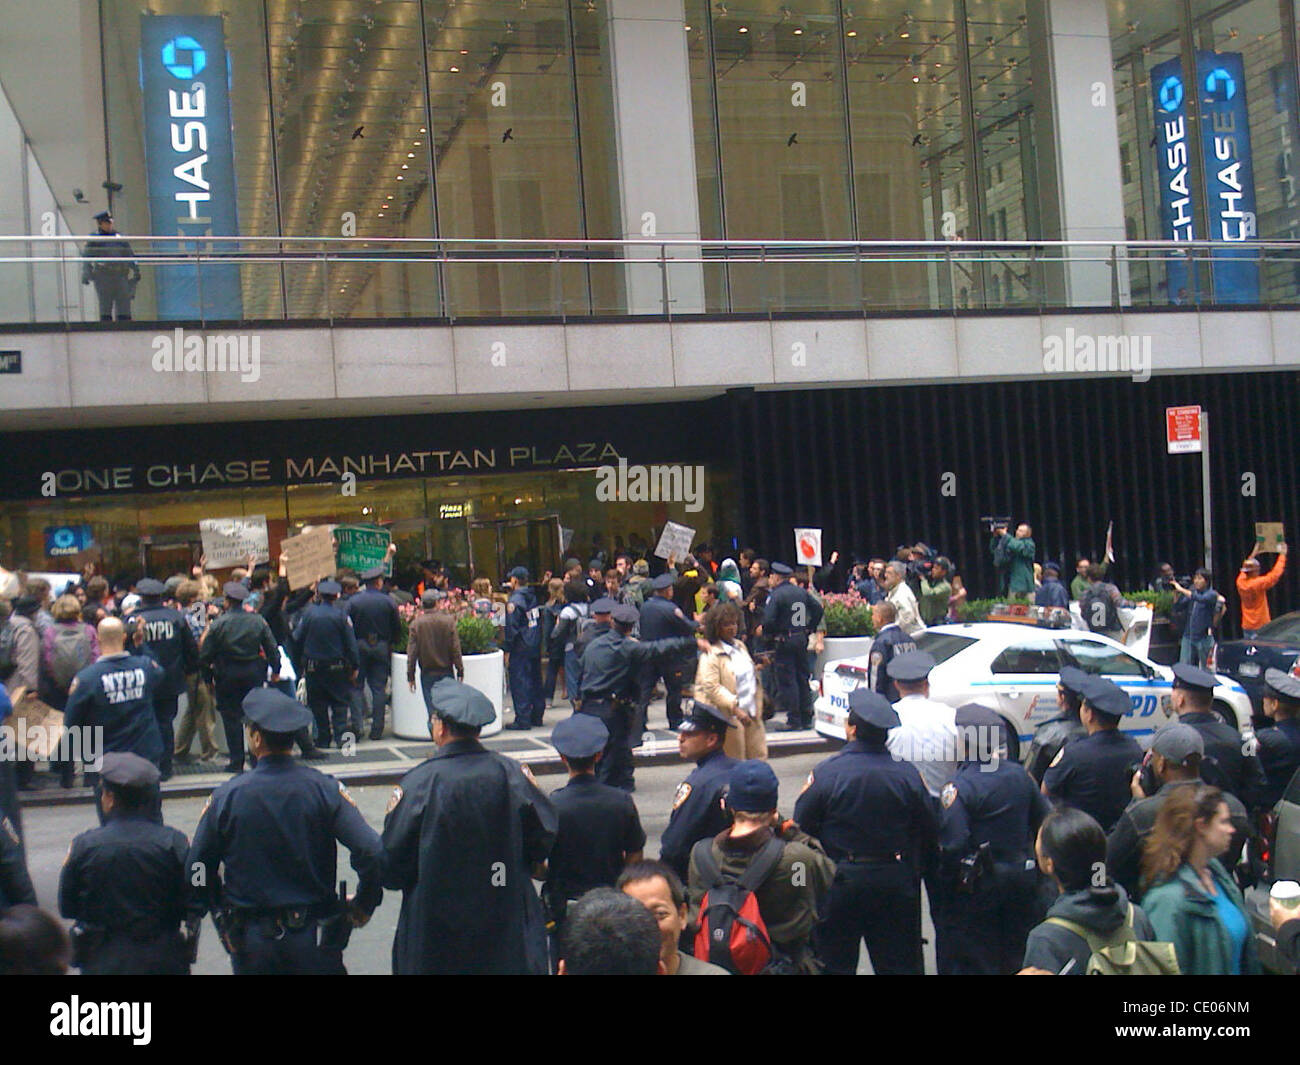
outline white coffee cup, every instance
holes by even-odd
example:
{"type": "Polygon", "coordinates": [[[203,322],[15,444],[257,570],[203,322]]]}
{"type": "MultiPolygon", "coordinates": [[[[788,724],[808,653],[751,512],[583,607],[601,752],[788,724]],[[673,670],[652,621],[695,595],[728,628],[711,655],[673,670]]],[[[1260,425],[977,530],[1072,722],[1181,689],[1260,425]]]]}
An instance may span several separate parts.
{"type": "Polygon", "coordinates": [[[1290,880],[1276,881],[1272,886],[1269,897],[1287,910],[1300,910],[1300,883],[1290,880]]]}

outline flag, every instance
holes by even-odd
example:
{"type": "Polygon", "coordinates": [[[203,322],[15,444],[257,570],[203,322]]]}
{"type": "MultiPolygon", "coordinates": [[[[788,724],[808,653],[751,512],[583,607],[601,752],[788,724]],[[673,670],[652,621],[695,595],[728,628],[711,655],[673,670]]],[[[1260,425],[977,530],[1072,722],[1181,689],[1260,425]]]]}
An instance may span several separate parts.
{"type": "Polygon", "coordinates": [[[1115,560],[1113,545],[1113,520],[1108,525],[1106,537],[1104,557],[1108,563],[1113,563],[1115,560]]]}

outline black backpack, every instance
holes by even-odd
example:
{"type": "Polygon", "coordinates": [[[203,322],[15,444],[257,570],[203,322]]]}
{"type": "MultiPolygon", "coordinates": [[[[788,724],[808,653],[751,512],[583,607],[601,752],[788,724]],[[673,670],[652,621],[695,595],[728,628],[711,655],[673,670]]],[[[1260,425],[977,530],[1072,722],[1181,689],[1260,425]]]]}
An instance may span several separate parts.
{"type": "Polygon", "coordinates": [[[695,956],[736,974],[782,975],[793,973],[793,964],[772,945],[754,893],[769,877],[780,861],[786,844],[775,835],[755,855],[738,880],[730,880],[721,871],[712,854],[713,837],[708,837],[696,843],[691,854],[707,889],[702,901],[695,944],[695,956]]]}
{"type": "Polygon", "coordinates": [[[1123,628],[1117,608],[1105,584],[1098,583],[1092,586],[1080,602],[1080,610],[1085,624],[1091,631],[1099,633],[1113,632],[1123,628]]]}

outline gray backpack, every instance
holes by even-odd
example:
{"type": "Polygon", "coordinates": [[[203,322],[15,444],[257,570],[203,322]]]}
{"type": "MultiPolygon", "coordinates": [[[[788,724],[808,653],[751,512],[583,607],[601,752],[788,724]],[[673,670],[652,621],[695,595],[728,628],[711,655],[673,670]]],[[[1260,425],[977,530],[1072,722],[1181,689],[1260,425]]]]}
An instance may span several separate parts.
{"type": "Polygon", "coordinates": [[[80,671],[92,663],[92,651],[90,639],[83,625],[59,625],[54,637],[51,658],[51,677],[56,688],[62,693],[68,692],[73,680],[80,671]]]}

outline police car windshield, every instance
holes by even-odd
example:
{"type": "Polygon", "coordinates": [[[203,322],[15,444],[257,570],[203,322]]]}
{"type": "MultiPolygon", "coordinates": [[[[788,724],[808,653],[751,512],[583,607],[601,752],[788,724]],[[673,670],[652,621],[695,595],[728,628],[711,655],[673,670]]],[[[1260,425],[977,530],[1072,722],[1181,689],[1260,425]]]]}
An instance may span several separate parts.
{"type": "Polygon", "coordinates": [[[932,656],[937,664],[943,663],[970,645],[976,642],[975,638],[960,635],[930,632],[922,632],[915,637],[915,642],[918,649],[926,652],[932,656]]]}

